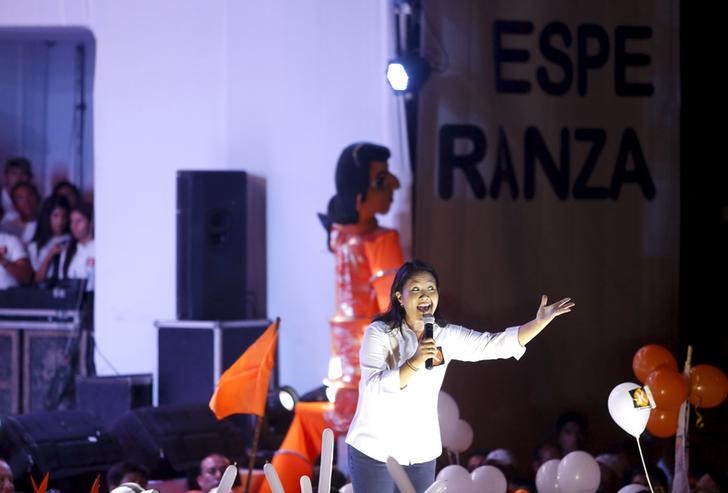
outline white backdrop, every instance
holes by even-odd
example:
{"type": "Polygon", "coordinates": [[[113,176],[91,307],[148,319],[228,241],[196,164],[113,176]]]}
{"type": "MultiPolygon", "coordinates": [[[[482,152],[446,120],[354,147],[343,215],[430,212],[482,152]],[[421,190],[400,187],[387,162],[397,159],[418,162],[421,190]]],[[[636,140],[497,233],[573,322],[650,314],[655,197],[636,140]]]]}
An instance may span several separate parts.
{"type": "MultiPolygon", "coordinates": [[[[396,103],[383,78],[389,51],[389,1],[315,2],[238,2],[218,0],[195,2],[130,0],[124,2],[81,0],[0,0],[0,26],[83,26],[91,29],[97,40],[94,105],[97,266],[96,326],[98,346],[106,358],[95,358],[101,374],[156,371],[157,349],[153,321],[175,317],[175,172],[179,169],[242,169],[265,178],[267,183],[268,285],[268,316],[283,318],[279,345],[281,380],[304,392],[319,385],[326,372],[328,357],[328,318],[333,312],[333,257],[325,250],[325,235],[316,217],[334,192],[333,171],[339,151],[351,142],[368,139],[393,147],[393,169],[409,184],[400,160],[396,103]]],[[[407,223],[406,194],[400,193],[397,206],[407,223]]],[[[393,211],[388,221],[396,221],[402,216],[393,211]]]]}

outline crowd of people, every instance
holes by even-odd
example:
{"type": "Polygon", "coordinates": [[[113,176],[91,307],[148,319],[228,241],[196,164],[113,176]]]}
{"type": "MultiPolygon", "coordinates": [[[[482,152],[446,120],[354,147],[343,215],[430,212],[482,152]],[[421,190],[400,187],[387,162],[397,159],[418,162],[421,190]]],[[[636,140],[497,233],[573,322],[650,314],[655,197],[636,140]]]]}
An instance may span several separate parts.
{"type": "Polygon", "coordinates": [[[58,182],[47,196],[43,197],[34,181],[31,162],[24,157],[13,157],[6,161],[4,167],[2,197],[0,208],[0,289],[31,285],[53,285],[55,281],[63,279],[80,279],[86,282],[85,290],[90,292],[94,290],[94,270],[95,264],[93,222],[93,206],[84,200],[78,188],[69,181],[58,182]]]}

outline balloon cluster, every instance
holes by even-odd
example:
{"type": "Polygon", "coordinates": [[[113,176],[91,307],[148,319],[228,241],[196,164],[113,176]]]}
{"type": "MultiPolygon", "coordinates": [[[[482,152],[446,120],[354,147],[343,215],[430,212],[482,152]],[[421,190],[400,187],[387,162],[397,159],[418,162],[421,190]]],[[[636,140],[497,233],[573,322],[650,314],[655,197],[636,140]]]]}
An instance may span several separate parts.
{"type": "Polygon", "coordinates": [[[496,467],[491,465],[484,465],[477,468],[469,473],[465,467],[455,464],[451,464],[441,469],[436,478],[435,484],[443,484],[447,487],[445,491],[452,491],[458,493],[506,493],[507,489],[507,481],[502,471],[496,467]]]}
{"type": "Polygon", "coordinates": [[[686,399],[697,408],[709,408],[717,406],[728,396],[728,377],[717,367],[706,364],[701,364],[691,367],[688,374],[679,373],[676,359],[665,347],[655,344],[649,344],[640,348],[633,357],[632,367],[636,377],[649,388],[654,398],[655,406],[646,425],[647,430],[654,436],[664,438],[673,436],[676,432],[680,407],[686,399]]]}
{"type": "Polygon", "coordinates": [[[600,467],[595,459],[585,451],[577,450],[568,454],[561,459],[552,459],[543,463],[538,469],[535,480],[538,493],[593,493],[598,489],[601,477],[600,467]]]}
{"type": "Polygon", "coordinates": [[[473,430],[469,423],[459,417],[459,409],[457,404],[453,398],[444,391],[440,391],[438,401],[438,415],[442,445],[449,451],[458,454],[463,452],[469,448],[473,440],[473,430]]]}

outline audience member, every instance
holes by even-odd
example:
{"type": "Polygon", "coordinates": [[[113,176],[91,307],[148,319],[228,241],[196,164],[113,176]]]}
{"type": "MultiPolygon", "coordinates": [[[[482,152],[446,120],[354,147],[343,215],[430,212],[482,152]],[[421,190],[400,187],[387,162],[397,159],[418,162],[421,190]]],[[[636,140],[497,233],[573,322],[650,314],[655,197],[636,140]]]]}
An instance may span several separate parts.
{"type": "Polygon", "coordinates": [[[19,216],[11,221],[4,221],[2,224],[2,231],[18,236],[25,245],[29,244],[34,235],[37,224],[38,212],[40,201],[40,195],[36,187],[32,183],[26,182],[20,182],[13,187],[10,193],[13,205],[19,216]]]}
{"type": "Polygon", "coordinates": [[[71,210],[70,218],[70,226],[72,237],[70,244],[62,253],[61,262],[64,278],[83,279],[87,280],[86,291],[94,291],[95,254],[93,228],[93,207],[88,204],[82,204],[71,210]]]}
{"type": "Polygon", "coordinates": [[[561,459],[561,455],[560,448],[554,443],[550,441],[544,441],[535,448],[533,453],[532,468],[534,476],[538,471],[542,464],[553,459],[561,459]]]}
{"type": "Polygon", "coordinates": [[[573,451],[580,450],[584,450],[587,439],[588,427],[588,419],[582,414],[575,411],[570,411],[561,414],[557,419],[556,426],[557,438],[557,442],[560,448],[562,457],[573,451]]]}
{"type": "Polygon", "coordinates": [[[69,181],[65,180],[56,184],[53,189],[52,195],[58,196],[62,196],[66,198],[69,204],[72,209],[77,207],[82,201],[82,196],[78,188],[72,183],[69,181]]]}
{"type": "Polygon", "coordinates": [[[113,464],[107,472],[107,483],[109,491],[125,483],[134,483],[146,489],[149,477],[149,473],[146,468],[138,464],[131,462],[126,461],[113,464]]]}
{"type": "Polygon", "coordinates": [[[12,470],[7,462],[0,458],[0,493],[15,493],[14,479],[12,470]]]}
{"type": "MultiPolygon", "coordinates": [[[[229,459],[223,455],[218,453],[212,453],[203,458],[200,463],[195,480],[188,481],[189,493],[208,493],[219,485],[221,479],[226,469],[231,463],[229,459]]],[[[236,478],[234,485],[240,485],[239,478],[236,478]]]]}
{"type": "Polygon", "coordinates": [[[28,247],[28,252],[31,264],[35,272],[35,281],[39,283],[49,279],[60,278],[60,257],[62,252],[70,243],[71,238],[69,224],[70,207],[65,197],[59,196],[50,196],[43,202],[36,230],[32,240],[28,247]]]}
{"type": "Polygon", "coordinates": [[[596,493],[616,493],[622,485],[625,471],[625,463],[621,461],[618,455],[613,453],[599,454],[595,459],[600,469],[600,483],[596,493]]]}
{"type": "Polygon", "coordinates": [[[6,212],[3,218],[3,222],[11,222],[18,218],[18,213],[14,207],[10,192],[17,184],[22,182],[29,183],[33,178],[31,162],[27,159],[22,157],[11,157],[6,161],[4,171],[4,184],[2,191],[1,205],[6,212]]]}
{"type": "MultiPolygon", "coordinates": [[[[647,472],[649,475],[649,479],[652,485],[652,491],[655,493],[669,493],[670,489],[668,483],[668,478],[660,468],[654,465],[647,465],[647,472]]],[[[644,469],[635,469],[632,474],[630,483],[642,485],[648,487],[649,485],[644,469]]]]}
{"type": "Polygon", "coordinates": [[[497,448],[488,453],[484,462],[484,465],[490,465],[498,468],[503,474],[507,482],[509,492],[523,487],[523,483],[518,476],[514,455],[510,450],[503,448],[497,448]]]}
{"type": "MultiPolygon", "coordinates": [[[[28,284],[32,282],[33,278],[33,271],[25,248],[20,239],[13,235],[6,233],[0,231],[0,289],[5,289],[16,286],[20,284],[28,284]]],[[[3,210],[0,206],[0,221],[3,216],[3,210]]]]}
{"type": "Polygon", "coordinates": [[[490,450],[485,448],[477,448],[472,451],[468,456],[465,467],[471,472],[480,466],[484,465],[487,457],[490,450]]]}

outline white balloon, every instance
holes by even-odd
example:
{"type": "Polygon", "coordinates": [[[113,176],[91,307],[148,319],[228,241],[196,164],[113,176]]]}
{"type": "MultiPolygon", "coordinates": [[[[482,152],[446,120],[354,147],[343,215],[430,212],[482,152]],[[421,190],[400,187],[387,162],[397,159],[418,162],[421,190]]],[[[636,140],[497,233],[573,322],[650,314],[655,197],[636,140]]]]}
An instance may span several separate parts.
{"type": "Polygon", "coordinates": [[[539,468],[536,475],[535,481],[538,493],[560,493],[557,477],[557,472],[560,461],[560,459],[552,459],[543,463],[539,468]]]}
{"type": "Polygon", "coordinates": [[[639,484],[628,484],[620,489],[617,493],[634,493],[649,492],[649,490],[646,486],[639,484]]]}
{"type": "Polygon", "coordinates": [[[334,436],[333,431],[329,428],[325,428],[322,433],[322,448],[319,474],[318,491],[325,492],[329,492],[330,488],[332,472],[333,455],[334,445],[334,436]]]}
{"type": "Polygon", "coordinates": [[[225,470],[219,483],[217,487],[217,493],[231,493],[232,488],[236,478],[238,477],[238,470],[236,465],[229,465],[225,470]]]}
{"type": "Polygon", "coordinates": [[[595,459],[589,453],[578,450],[568,454],[560,460],[557,470],[557,479],[559,490],[563,493],[594,493],[598,488],[600,483],[601,473],[599,466],[595,459]]]}
{"type": "Polygon", "coordinates": [[[453,398],[444,391],[440,391],[438,399],[438,417],[440,429],[440,434],[442,442],[445,443],[446,437],[450,436],[459,419],[459,409],[457,404],[453,398]]]}
{"type": "Polygon", "coordinates": [[[447,487],[447,491],[451,491],[457,493],[467,493],[472,491],[472,481],[469,473],[465,467],[456,464],[452,464],[445,467],[437,474],[437,481],[445,482],[447,487]]]}
{"type": "Polygon", "coordinates": [[[450,489],[448,489],[447,483],[443,481],[435,481],[432,485],[425,490],[425,493],[442,493],[446,491],[454,491],[450,489]]]}
{"type": "Polygon", "coordinates": [[[402,493],[416,493],[416,491],[404,469],[392,456],[387,458],[386,466],[398,489],[402,493]]]}
{"type": "Polygon", "coordinates": [[[476,468],[471,474],[471,478],[474,490],[480,493],[506,493],[507,489],[507,481],[502,471],[496,467],[491,465],[484,465],[476,468]]]}
{"type": "Polygon", "coordinates": [[[339,493],[354,493],[353,487],[351,483],[347,483],[339,489],[339,493]]]}
{"type": "Polygon", "coordinates": [[[608,398],[608,409],[613,421],[628,433],[637,439],[645,429],[650,416],[650,408],[635,408],[630,392],[641,385],[631,382],[624,382],[614,387],[608,398]]]}
{"type": "Polygon", "coordinates": [[[300,485],[301,493],[312,493],[313,489],[312,488],[312,483],[310,478],[306,475],[302,476],[301,476],[299,481],[300,485]]]}
{"type": "Polygon", "coordinates": [[[472,443],[473,439],[473,429],[465,420],[459,419],[454,428],[450,434],[443,443],[449,450],[457,453],[461,453],[468,449],[472,443]]]}
{"type": "Polygon", "coordinates": [[[264,473],[267,480],[271,489],[272,493],[285,493],[284,489],[277,473],[274,467],[271,463],[266,463],[264,466],[264,473]]]}

